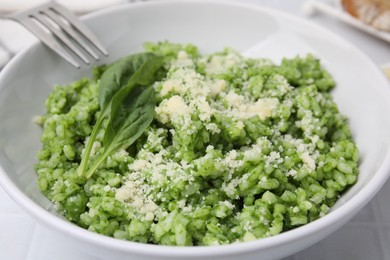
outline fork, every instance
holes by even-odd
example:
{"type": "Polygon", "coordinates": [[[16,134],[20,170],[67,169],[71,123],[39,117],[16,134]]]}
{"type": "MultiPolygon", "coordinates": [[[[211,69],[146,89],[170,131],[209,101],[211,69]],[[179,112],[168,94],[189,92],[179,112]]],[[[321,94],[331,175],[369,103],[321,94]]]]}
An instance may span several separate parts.
{"type": "Polygon", "coordinates": [[[90,30],[71,12],[63,6],[54,2],[50,2],[25,11],[24,11],[5,17],[20,23],[41,40],[45,44],[76,68],[82,68],[79,62],[75,57],[75,56],[88,66],[91,62],[90,57],[96,60],[99,60],[99,56],[96,50],[108,57],[108,52],[90,30]],[[89,58],[86,54],[90,56],[89,58]]]}

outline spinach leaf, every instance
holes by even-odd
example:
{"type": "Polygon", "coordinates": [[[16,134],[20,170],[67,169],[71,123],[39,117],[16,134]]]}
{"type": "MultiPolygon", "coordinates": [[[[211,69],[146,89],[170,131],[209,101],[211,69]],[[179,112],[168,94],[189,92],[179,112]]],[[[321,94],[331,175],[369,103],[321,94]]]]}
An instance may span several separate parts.
{"type": "Polygon", "coordinates": [[[139,53],[124,58],[110,65],[104,72],[100,80],[98,100],[101,111],[100,115],[92,131],[84,151],[78,170],[79,176],[83,175],[87,168],[91,151],[96,138],[97,134],[101,129],[103,121],[110,113],[111,105],[115,95],[121,90],[121,98],[118,97],[116,102],[118,103],[124,100],[127,95],[136,84],[146,86],[151,84],[157,79],[158,73],[161,69],[164,62],[163,58],[150,53],[139,53]]]}
{"type": "Polygon", "coordinates": [[[128,94],[126,89],[121,89],[113,98],[112,103],[110,117],[104,137],[103,144],[104,151],[96,160],[86,175],[89,179],[92,175],[106,158],[117,150],[121,148],[125,149],[134,143],[144,132],[153,120],[155,112],[154,110],[156,101],[154,88],[152,86],[146,87],[134,85],[128,94]]]}
{"type": "Polygon", "coordinates": [[[103,74],[100,80],[98,99],[99,105],[101,109],[107,107],[111,101],[113,97],[118,91],[120,89],[127,85],[130,79],[145,63],[151,59],[157,58],[158,57],[151,53],[138,53],[121,59],[111,65],[103,74]]]}

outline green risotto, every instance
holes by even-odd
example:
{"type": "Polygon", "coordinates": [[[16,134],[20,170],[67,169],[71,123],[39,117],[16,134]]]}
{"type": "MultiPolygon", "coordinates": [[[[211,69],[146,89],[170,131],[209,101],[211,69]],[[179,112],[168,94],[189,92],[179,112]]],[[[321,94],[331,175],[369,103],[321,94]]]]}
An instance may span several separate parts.
{"type": "Polygon", "coordinates": [[[162,42],[157,44],[147,43],[145,47],[147,52],[126,58],[112,64],[95,68],[93,80],[85,78],[66,86],[55,86],[46,101],[46,114],[36,119],[43,128],[41,139],[43,144],[35,168],[40,189],[66,219],[90,231],[124,240],[165,245],[218,245],[269,237],[311,222],[325,215],[344,191],[357,181],[359,154],[346,119],[340,112],[329,93],[336,83],[315,57],[311,56],[283,59],[279,66],[266,59],[245,58],[236,51],[228,49],[208,55],[201,55],[195,46],[162,42]]]}

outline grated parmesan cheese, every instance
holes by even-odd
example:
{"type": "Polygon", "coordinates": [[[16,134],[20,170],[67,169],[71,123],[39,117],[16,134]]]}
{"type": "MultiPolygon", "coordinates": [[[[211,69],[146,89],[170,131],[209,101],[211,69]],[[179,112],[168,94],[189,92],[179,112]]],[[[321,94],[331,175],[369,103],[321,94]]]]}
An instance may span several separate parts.
{"type": "Polygon", "coordinates": [[[300,157],[301,157],[302,161],[307,165],[310,170],[314,171],[316,169],[315,160],[311,157],[310,156],[308,152],[303,152],[305,153],[302,153],[300,157]]]}
{"type": "Polygon", "coordinates": [[[167,100],[165,100],[155,109],[157,116],[157,118],[160,122],[165,124],[171,121],[174,117],[179,116],[187,115],[191,113],[192,113],[192,111],[188,105],[185,102],[182,97],[176,95],[167,100]]]}

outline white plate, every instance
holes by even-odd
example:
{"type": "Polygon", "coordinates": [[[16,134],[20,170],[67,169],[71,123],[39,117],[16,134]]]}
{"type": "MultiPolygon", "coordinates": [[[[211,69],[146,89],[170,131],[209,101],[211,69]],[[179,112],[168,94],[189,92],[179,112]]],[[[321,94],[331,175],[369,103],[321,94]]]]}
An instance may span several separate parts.
{"type": "Polygon", "coordinates": [[[86,22],[108,48],[110,56],[101,62],[108,62],[130,53],[141,50],[143,42],[165,40],[194,43],[204,52],[210,52],[229,46],[243,52],[251,49],[248,55],[269,55],[276,60],[285,55],[290,56],[314,51],[333,75],[338,85],[333,95],[341,111],[349,117],[353,134],[360,150],[362,158],[358,183],[341,198],[330,214],[312,223],[276,236],[251,242],[218,247],[193,247],[189,248],[165,247],[121,241],[89,232],[54,216],[50,211],[51,205],[37,189],[35,174],[32,169],[36,152],[39,148],[40,129],[29,121],[36,115],[44,112],[43,103],[53,84],[71,82],[89,74],[90,67],[76,70],[37,42],[12,60],[1,73],[0,82],[0,183],[16,202],[41,223],[59,232],[69,243],[97,257],[115,259],[137,256],[141,259],[180,259],[184,258],[223,259],[278,258],[291,254],[311,245],[338,229],[369,201],[386,181],[390,167],[390,96],[388,82],[378,68],[360,51],[351,44],[320,27],[303,20],[275,11],[255,6],[236,3],[213,1],[165,1],[134,4],[112,8],[86,16],[86,22]]]}
{"type": "Polygon", "coordinates": [[[343,8],[340,0],[335,0],[335,6],[327,4],[322,1],[318,0],[309,0],[304,3],[303,8],[304,12],[309,15],[313,15],[316,12],[322,12],[326,14],[334,17],[360,30],[378,38],[390,43],[390,32],[383,31],[379,30],[374,27],[369,25],[347,13],[343,8]]]}
{"type": "Polygon", "coordinates": [[[378,29],[365,23],[362,21],[354,17],[344,10],[343,6],[342,5],[341,0],[336,0],[336,7],[342,12],[348,16],[352,19],[356,21],[356,25],[355,27],[368,33],[371,34],[376,37],[389,42],[390,44],[390,32],[381,30],[378,29]]]}

